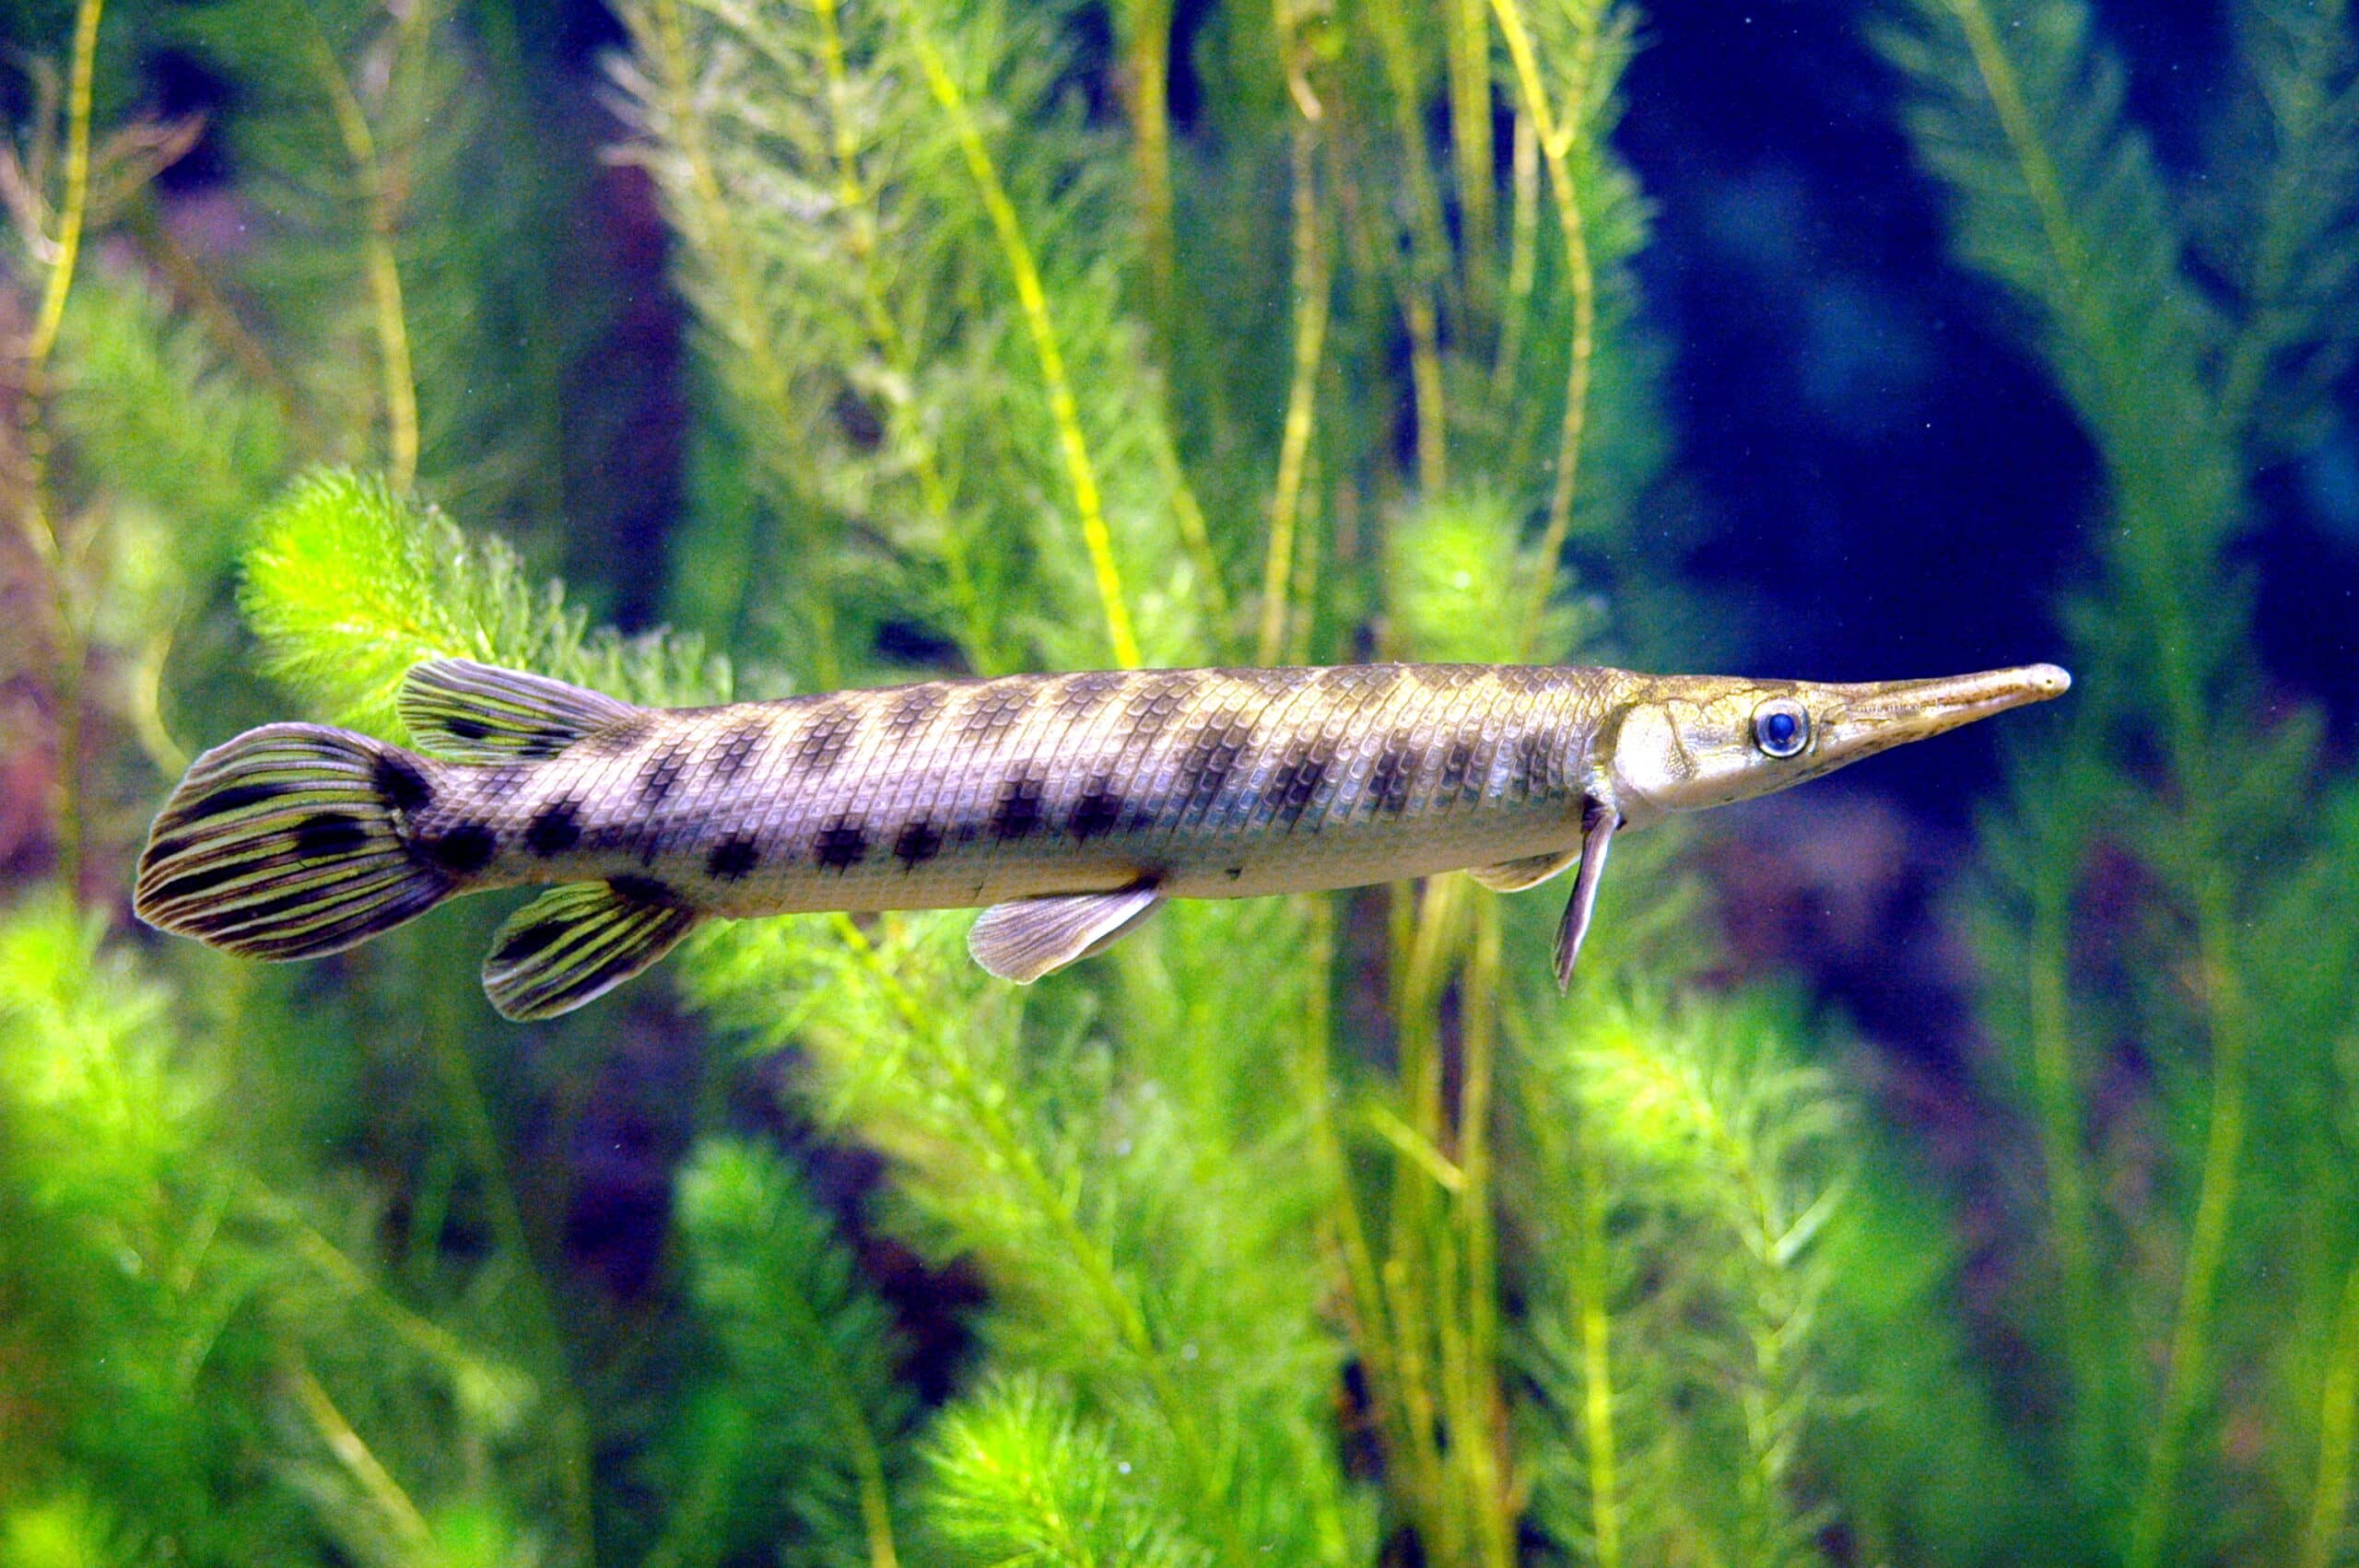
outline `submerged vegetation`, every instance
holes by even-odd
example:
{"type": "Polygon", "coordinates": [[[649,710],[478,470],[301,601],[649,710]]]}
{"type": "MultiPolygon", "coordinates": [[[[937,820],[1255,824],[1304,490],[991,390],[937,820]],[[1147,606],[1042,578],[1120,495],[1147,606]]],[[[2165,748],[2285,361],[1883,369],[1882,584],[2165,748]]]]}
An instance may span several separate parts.
{"type": "Polygon", "coordinates": [[[966,671],[1385,658],[1708,663],[1741,655],[1664,554],[1662,357],[1632,279],[1648,208],[1611,142],[1641,16],[1607,0],[1285,0],[1215,7],[1191,23],[1191,120],[1175,124],[1170,0],[620,0],[607,141],[657,194],[692,326],[676,521],[656,553],[616,498],[645,387],[621,287],[565,238],[594,170],[569,164],[540,7],[445,0],[76,5],[14,7],[20,64],[0,184],[17,226],[1,310],[15,353],[0,442],[6,788],[41,797],[29,874],[0,901],[0,1563],[883,1564],[2332,1562],[2349,1560],[2359,1398],[2359,778],[2318,714],[2265,699],[2237,541],[2269,474],[2325,439],[2359,328],[2359,81],[2341,6],[2237,5],[2233,91],[2197,168],[2166,168],[2125,105],[2124,72],[2082,0],[1919,0],[1874,18],[1966,263],[2053,378],[2102,468],[2069,635],[2076,696],[2013,749],[1966,901],[1983,960],[1982,1164],[1937,1165],[1880,1103],[1871,1057],[1794,997],[1713,984],[1695,869],[1675,835],[1631,841],[1570,1000],[1548,983],[1554,899],[1493,897],[1460,877],[1351,895],[1187,906],[1079,969],[1018,991],[971,968],[961,914],[776,919],[705,932],[650,983],[550,1026],[499,1024],[473,977],[497,912],[466,904],[328,964],[265,968],[137,931],[124,907],[138,835],[192,750],[290,711],[398,737],[390,694],[414,661],[464,653],[669,704],[966,671]],[[164,49],[238,89],[219,136],[252,232],[193,240],[153,187],[199,132],[143,110],[136,62],[164,49]]]}

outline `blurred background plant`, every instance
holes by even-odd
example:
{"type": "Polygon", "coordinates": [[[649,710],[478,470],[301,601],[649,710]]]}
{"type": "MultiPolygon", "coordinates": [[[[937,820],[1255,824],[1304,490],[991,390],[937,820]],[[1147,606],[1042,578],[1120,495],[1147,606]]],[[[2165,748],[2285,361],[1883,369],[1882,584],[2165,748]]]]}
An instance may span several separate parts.
{"type": "Polygon", "coordinates": [[[649,0],[585,4],[26,0],[11,7],[0,572],[0,1563],[1697,1563],[2342,1562],[2359,1414],[2359,923],[2349,613],[2318,626],[2359,466],[2351,415],[2359,96],[2342,8],[2255,0],[2122,55],[2080,3],[1939,0],[1788,21],[1766,50],[1735,9],[1650,17],[1601,1],[649,0]],[[2071,703],[2021,720],[1970,831],[1987,742],[1627,848],[1572,999],[1545,983],[1553,898],[1495,898],[1464,882],[1187,908],[1076,971],[1019,993],[970,968],[960,915],[774,920],[712,932],[651,982],[554,1025],[499,1024],[474,982],[489,899],[319,965],[260,968],[137,930],[123,900],[145,820],[194,749],[290,711],[395,734],[388,693],[417,658],[467,652],[665,703],[1009,669],[1386,658],[1591,660],[1875,676],[2029,658],[2060,575],[2071,703]],[[1731,176],[1721,149],[1801,78],[1817,154],[1731,176]],[[1934,280],[1881,295],[1826,188],[1907,193],[1880,264],[1934,280]],[[2150,67],[2206,44],[2203,98],[2150,67]],[[1858,871],[1888,841],[1930,892],[1858,871]],[[1984,447],[1917,430],[1972,405],[1984,447]]]}

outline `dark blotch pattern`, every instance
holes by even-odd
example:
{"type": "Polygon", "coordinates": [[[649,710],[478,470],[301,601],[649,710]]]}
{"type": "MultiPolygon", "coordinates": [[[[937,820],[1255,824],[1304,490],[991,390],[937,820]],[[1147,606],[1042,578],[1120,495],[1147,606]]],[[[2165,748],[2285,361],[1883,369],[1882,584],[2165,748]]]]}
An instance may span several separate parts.
{"type": "Polygon", "coordinates": [[[1411,797],[1414,779],[1423,760],[1422,749],[1404,733],[1396,732],[1379,754],[1371,772],[1367,793],[1371,810],[1397,815],[1405,810],[1411,797]]]}
{"type": "Polygon", "coordinates": [[[369,842],[370,836],[358,818],[343,812],[322,812],[303,821],[295,831],[295,845],[298,855],[306,860],[326,860],[344,857],[359,849],[369,842]]]}
{"type": "Polygon", "coordinates": [[[1554,737],[1544,731],[1532,731],[1523,735],[1517,741],[1523,793],[1529,800],[1542,800],[1549,797],[1554,790],[1554,737]]]}
{"type": "Polygon", "coordinates": [[[1288,748],[1288,754],[1273,773],[1265,799],[1271,811],[1273,824],[1291,831],[1302,818],[1334,763],[1333,746],[1322,738],[1288,748]]]}
{"type": "Polygon", "coordinates": [[[886,710],[884,722],[888,734],[897,739],[905,739],[927,725],[947,702],[947,689],[938,682],[907,687],[892,697],[886,710]]]}
{"type": "Polygon", "coordinates": [[[714,845],[707,857],[706,869],[708,876],[720,881],[737,881],[750,873],[760,863],[760,849],[753,835],[734,834],[723,838],[714,845]]]}
{"type": "Polygon", "coordinates": [[[1191,810],[1201,813],[1220,792],[1236,770],[1250,736],[1241,713],[1234,709],[1220,709],[1204,719],[1186,743],[1174,801],[1183,815],[1191,810]]]}
{"type": "Polygon", "coordinates": [[[431,805],[435,797],[434,790],[421,771],[405,757],[390,752],[379,754],[371,766],[372,783],[379,797],[392,807],[405,813],[415,813],[431,805]]]}
{"type": "Polygon", "coordinates": [[[686,767],[687,757],[685,748],[676,745],[658,755],[648,766],[640,778],[640,790],[641,801],[651,805],[659,803],[668,797],[686,767]]]}
{"type": "Polygon", "coordinates": [[[477,720],[463,717],[455,717],[446,720],[442,727],[452,737],[467,741],[481,741],[491,733],[489,727],[477,720]]]}
{"type": "Polygon", "coordinates": [[[849,703],[828,701],[811,711],[797,750],[796,766],[808,779],[826,776],[843,759],[851,741],[859,730],[859,716],[849,703]]]}
{"type": "Polygon", "coordinates": [[[733,779],[746,767],[769,738],[769,726],[757,722],[750,722],[733,729],[722,740],[711,766],[712,774],[718,780],[733,779]]]}
{"type": "Polygon", "coordinates": [[[666,908],[685,907],[684,902],[674,889],[660,879],[628,873],[608,879],[608,885],[617,895],[638,903],[666,908]]]}
{"type": "Polygon", "coordinates": [[[1003,782],[991,818],[991,829],[995,839],[1004,842],[1020,840],[1044,829],[1046,823],[1043,780],[1030,774],[1018,774],[1003,782]]]}
{"type": "Polygon", "coordinates": [[[552,759],[566,751],[577,737],[573,732],[555,728],[543,728],[522,736],[516,749],[517,755],[523,759],[536,761],[552,759]]]}
{"type": "Polygon", "coordinates": [[[1452,741],[1446,751],[1436,797],[1437,803],[1447,803],[1465,789],[1476,749],[1473,743],[1461,737],[1452,741]]]}
{"type": "Polygon", "coordinates": [[[1086,843],[1092,837],[1110,834],[1120,826],[1127,805],[1120,793],[1111,789],[1109,778],[1101,776],[1093,781],[1074,808],[1069,829],[1075,840],[1086,843]]]}
{"type": "Polygon", "coordinates": [[[524,835],[526,847],[535,855],[548,857],[562,853],[574,848],[581,840],[578,802],[561,800],[546,805],[533,818],[524,835]]]}
{"type": "Polygon", "coordinates": [[[823,869],[842,872],[859,864],[866,856],[870,844],[869,837],[863,825],[855,818],[839,815],[819,830],[814,841],[814,860],[823,869]]]}
{"type": "Polygon", "coordinates": [[[1037,681],[1001,682],[983,688],[963,719],[966,743],[978,749],[995,743],[1022,721],[1039,692],[1037,681]]]}
{"type": "Polygon", "coordinates": [[[496,858],[499,848],[498,835],[487,825],[478,822],[461,822],[423,845],[424,853],[434,864],[448,872],[464,875],[481,870],[496,858]]]}
{"type": "Polygon", "coordinates": [[[930,860],[939,853],[944,844],[944,834],[928,820],[921,817],[907,824],[896,837],[892,854],[909,869],[930,860]]]}

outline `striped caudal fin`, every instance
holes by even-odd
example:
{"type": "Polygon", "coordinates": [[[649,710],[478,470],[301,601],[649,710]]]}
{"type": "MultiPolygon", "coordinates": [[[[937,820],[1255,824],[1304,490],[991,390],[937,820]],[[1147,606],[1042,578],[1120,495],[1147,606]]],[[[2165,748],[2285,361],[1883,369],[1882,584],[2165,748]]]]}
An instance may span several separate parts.
{"type": "Polygon", "coordinates": [[[140,864],[134,908],[149,924],[252,958],[294,959],[339,952],[421,914],[456,886],[451,874],[413,857],[403,842],[398,817],[431,799],[430,764],[370,738],[320,726],[280,722],[249,731],[197,758],[155,822],[140,864]]]}

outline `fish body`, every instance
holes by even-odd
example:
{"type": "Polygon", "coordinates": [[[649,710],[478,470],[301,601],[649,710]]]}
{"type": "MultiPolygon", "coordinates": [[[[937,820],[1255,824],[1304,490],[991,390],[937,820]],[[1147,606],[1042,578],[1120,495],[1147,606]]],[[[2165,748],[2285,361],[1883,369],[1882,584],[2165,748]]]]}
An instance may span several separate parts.
{"type": "Polygon", "coordinates": [[[1612,835],[1665,813],[1780,788],[1888,745],[2064,689],[2051,665],[1940,681],[1848,686],[1638,673],[1602,667],[1415,665],[1090,673],[912,685],[698,709],[648,709],[536,676],[457,660],[413,670],[399,704],[417,753],[322,725],[266,725],[199,757],[158,819],[143,862],[135,906],[150,922],[260,957],[298,957],[346,948],[455,894],[529,883],[559,885],[508,922],[486,963],[486,986],[503,1013],[536,1018],[576,1006],[653,962],[699,919],[811,911],[988,907],[969,946],[993,972],[1027,980],[1099,948],[1171,897],[1230,897],[1338,888],[1469,868],[1492,886],[1518,888],[1581,864],[1559,952],[1560,977],[1577,954],[1612,835]]]}

